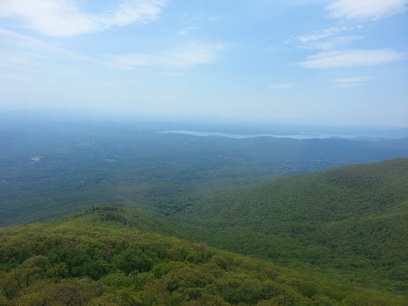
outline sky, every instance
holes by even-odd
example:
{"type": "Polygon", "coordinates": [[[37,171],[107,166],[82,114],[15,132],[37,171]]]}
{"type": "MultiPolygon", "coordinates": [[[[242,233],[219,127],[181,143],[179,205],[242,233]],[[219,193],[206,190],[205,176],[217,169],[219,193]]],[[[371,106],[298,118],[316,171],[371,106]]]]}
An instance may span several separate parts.
{"type": "Polygon", "coordinates": [[[55,109],[131,115],[194,116],[344,125],[408,127],[408,0],[109,0],[0,0],[0,111],[55,109]]]}

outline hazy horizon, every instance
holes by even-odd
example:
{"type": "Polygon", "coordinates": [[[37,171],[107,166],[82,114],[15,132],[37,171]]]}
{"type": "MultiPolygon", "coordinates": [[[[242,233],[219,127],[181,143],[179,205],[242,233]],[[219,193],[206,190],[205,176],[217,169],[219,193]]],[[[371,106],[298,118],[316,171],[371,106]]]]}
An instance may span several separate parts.
{"type": "Polygon", "coordinates": [[[396,128],[408,126],[408,42],[406,30],[408,26],[407,0],[384,1],[380,0],[316,0],[242,1],[118,0],[93,2],[89,0],[43,0],[27,5],[24,0],[0,0],[0,112],[27,111],[32,112],[48,110],[106,117],[135,117],[197,118],[213,120],[296,123],[316,125],[350,126],[396,128]]]}
{"type": "Polygon", "coordinates": [[[0,129],[4,131],[12,129],[43,127],[47,125],[51,126],[68,125],[75,129],[82,126],[83,128],[92,127],[114,126],[123,128],[131,127],[143,130],[149,130],[154,133],[172,133],[196,136],[214,136],[241,139],[260,137],[288,138],[295,139],[328,139],[332,138],[345,139],[395,139],[408,137],[408,126],[377,126],[355,125],[339,125],[321,122],[307,122],[276,120],[269,118],[233,118],[202,116],[178,116],[138,115],[132,114],[128,116],[109,113],[91,113],[82,111],[40,110],[15,110],[13,111],[0,111],[0,129]]]}

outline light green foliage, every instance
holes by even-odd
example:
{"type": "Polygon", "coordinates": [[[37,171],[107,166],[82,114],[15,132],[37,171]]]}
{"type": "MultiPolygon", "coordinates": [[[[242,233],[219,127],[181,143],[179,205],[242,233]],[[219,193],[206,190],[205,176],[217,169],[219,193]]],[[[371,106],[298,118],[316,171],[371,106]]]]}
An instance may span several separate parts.
{"type": "Polygon", "coordinates": [[[334,305],[344,301],[363,298],[367,305],[381,305],[376,302],[384,299],[391,305],[398,305],[398,299],[365,292],[360,289],[340,289],[335,286],[279,268],[266,262],[220,251],[202,244],[193,244],[186,241],[133,230],[127,227],[118,228],[67,222],[59,224],[37,224],[0,229],[0,255],[2,259],[0,267],[0,302],[7,305],[204,305],[275,305],[334,305]],[[11,258],[5,259],[11,248],[19,257],[10,264],[11,258]],[[330,294],[330,290],[342,292],[337,300],[330,294]]]}

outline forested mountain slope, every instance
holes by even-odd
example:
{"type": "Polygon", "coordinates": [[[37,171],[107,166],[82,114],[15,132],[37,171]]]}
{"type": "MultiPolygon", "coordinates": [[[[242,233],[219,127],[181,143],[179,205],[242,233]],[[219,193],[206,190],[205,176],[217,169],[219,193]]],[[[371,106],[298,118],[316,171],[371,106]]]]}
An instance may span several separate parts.
{"type": "MultiPolygon", "coordinates": [[[[263,261],[252,259],[215,249],[203,244],[193,244],[187,241],[134,230],[118,220],[85,220],[81,221],[71,219],[67,222],[18,226],[0,229],[0,305],[206,305],[401,305],[402,298],[352,287],[348,285],[331,284],[313,276],[304,276],[263,261]]],[[[116,211],[113,215],[120,216],[120,212],[116,211]]]]}
{"type": "Polygon", "coordinates": [[[178,221],[119,205],[95,206],[71,214],[50,223],[15,226],[0,229],[0,305],[248,305],[401,305],[407,291],[408,233],[408,159],[397,159],[378,163],[354,165],[326,171],[274,180],[266,184],[208,196],[206,200],[190,205],[184,212],[176,214],[178,221]],[[205,243],[253,256],[248,258],[209,247],[205,243]],[[194,244],[188,241],[158,235],[157,233],[187,238],[201,243],[194,244]],[[275,263],[295,268],[302,273],[277,267],[275,263]],[[253,257],[263,257],[267,262],[253,257]],[[368,290],[358,288],[364,285],[368,290]]]}
{"type": "Polygon", "coordinates": [[[210,229],[211,233],[207,237],[207,241],[213,245],[245,254],[266,258],[278,263],[310,271],[317,271],[367,286],[400,292],[408,291],[408,159],[397,159],[382,162],[347,166],[327,171],[274,180],[261,186],[244,188],[218,195],[191,207],[177,216],[182,220],[210,229]]]}

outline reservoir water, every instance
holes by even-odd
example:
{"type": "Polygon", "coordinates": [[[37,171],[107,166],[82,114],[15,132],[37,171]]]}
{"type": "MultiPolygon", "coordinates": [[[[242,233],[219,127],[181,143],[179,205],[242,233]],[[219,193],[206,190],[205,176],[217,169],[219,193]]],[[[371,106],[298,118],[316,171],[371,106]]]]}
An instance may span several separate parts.
{"type": "Polygon", "coordinates": [[[238,139],[243,139],[263,137],[285,138],[302,140],[311,139],[322,139],[337,138],[348,139],[358,137],[354,135],[322,134],[314,133],[312,134],[308,133],[288,134],[240,134],[217,132],[205,132],[199,131],[177,130],[170,131],[163,131],[158,133],[169,134],[169,133],[178,134],[183,134],[195,136],[206,137],[211,136],[224,137],[238,139]]]}

